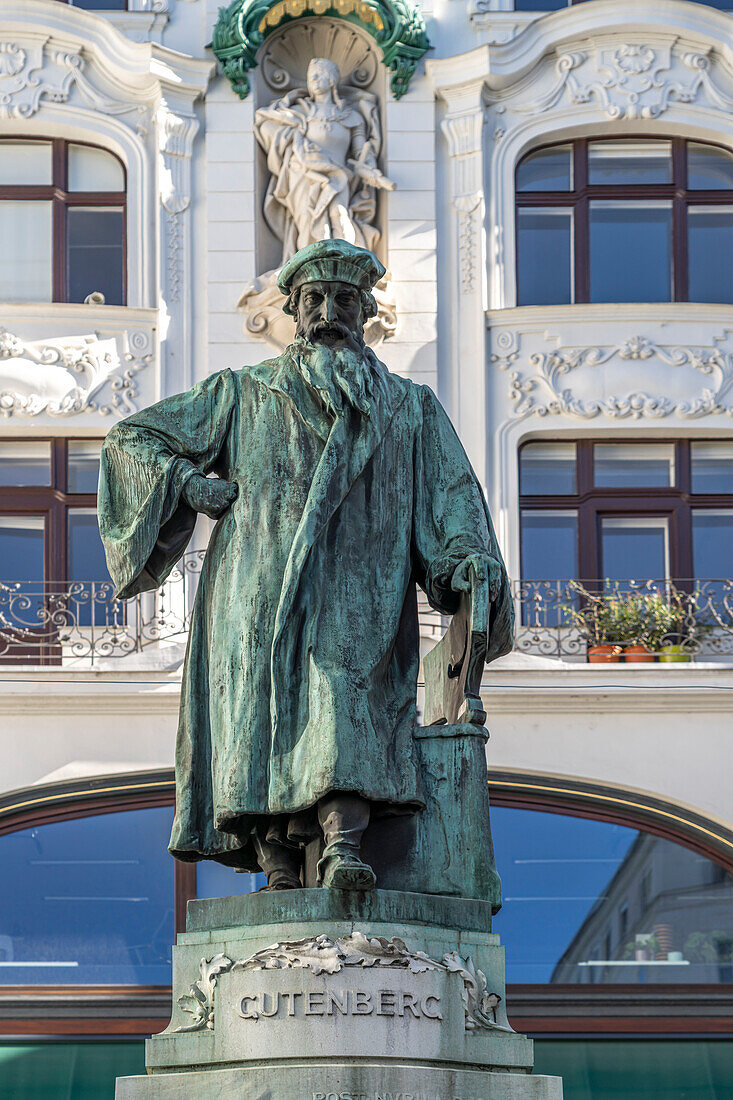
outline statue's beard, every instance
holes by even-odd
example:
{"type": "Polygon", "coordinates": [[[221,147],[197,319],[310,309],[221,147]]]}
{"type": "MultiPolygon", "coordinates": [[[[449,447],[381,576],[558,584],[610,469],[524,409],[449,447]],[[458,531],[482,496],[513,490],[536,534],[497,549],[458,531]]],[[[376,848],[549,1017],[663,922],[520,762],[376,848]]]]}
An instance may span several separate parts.
{"type": "Polygon", "coordinates": [[[372,354],[363,344],[359,345],[349,331],[349,343],[328,344],[315,338],[315,333],[308,338],[302,337],[297,341],[301,368],[306,379],[320,394],[326,405],[335,416],[342,411],[345,402],[367,417],[370,413],[373,390],[373,369],[371,364],[372,354]]]}

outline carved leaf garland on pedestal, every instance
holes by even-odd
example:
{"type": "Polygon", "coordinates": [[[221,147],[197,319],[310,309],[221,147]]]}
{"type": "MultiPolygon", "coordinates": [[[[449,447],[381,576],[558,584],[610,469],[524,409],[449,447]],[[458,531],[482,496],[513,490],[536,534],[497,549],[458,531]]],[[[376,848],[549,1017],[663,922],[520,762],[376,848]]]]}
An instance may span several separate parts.
{"type": "MultiPolygon", "coordinates": [[[[495,1010],[501,999],[497,994],[489,992],[485,973],[475,967],[471,958],[464,959],[456,951],[445,954],[441,961],[431,959],[426,953],[411,950],[401,938],[366,937],[362,933],[356,932],[333,940],[325,934],[274,944],[255,953],[246,959],[234,962],[223,953],[200,961],[200,977],[178,1001],[179,1008],[193,1016],[193,1023],[176,1027],[175,1032],[188,1032],[214,1029],[214,994],[218,977],[230,971],[285,969],[308,969],[315,975],[339,973],[344,967],[388,967],[404,969],[416,974],[435,971],[459,974],[463,981],[461,996],[464,1005],[466,1030],[488,1029],[512,1033],[512,1029],[498,1024],[495,1018],[495,1010]]],[[[244,1018],[258,1019],[257,1013],[251,1013],[244,1018]]]]}

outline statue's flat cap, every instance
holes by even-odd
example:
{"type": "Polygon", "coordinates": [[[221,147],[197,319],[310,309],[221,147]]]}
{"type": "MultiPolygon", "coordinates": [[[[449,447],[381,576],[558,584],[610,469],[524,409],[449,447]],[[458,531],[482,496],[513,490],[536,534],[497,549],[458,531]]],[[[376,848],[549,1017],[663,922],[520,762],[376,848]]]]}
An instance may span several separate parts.
{"type": "Polygon", "coordinates": [[[306,282],[321,281],[348,283],[368,292],[384,276],[386,269],[372,252],[340,239],[331,239],[312,243],[299,250],[282,268],[277,279],[277,286],[283,294],[288,295],[299,286],[306,282]]]}

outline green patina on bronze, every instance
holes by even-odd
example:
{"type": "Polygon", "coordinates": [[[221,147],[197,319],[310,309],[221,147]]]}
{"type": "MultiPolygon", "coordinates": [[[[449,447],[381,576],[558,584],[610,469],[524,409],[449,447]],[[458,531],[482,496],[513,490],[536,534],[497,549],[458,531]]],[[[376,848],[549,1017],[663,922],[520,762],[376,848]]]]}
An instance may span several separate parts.
{"type": "Polygon", "coordinates": [[[408,89],[409,83],[419,61],[431,47],[420,8],[406,0],[336,0],[331,4],[326,0],[234,0],[229,6],[220,8],[217,22],[214,28],[211,47],[234,91],[240,99],[246,98],[250,91],[248,72],[257,66],[257,52],[268,35],[279,26],[298,18],[319,15],[341,18],[358,26],[373,37],[381,49],[383,63],[392,72],[391,89],[398,100],[408,89]]]}
{"type": "MultiPolygon", "coordinates": [[[[236,371],[226,370],[119,423],[107,435],[101,458],[99,516],[109,567],[122,600],[162,585],[191,538],[202,493],[230,492],[210,540],[195,602],[183,675],[176,759],[177,810],[169,849],[181,860],[213,859],[251,870],[259,869],[252,830],[264,821],[289,819],[289,839],[312,848],[315,809],[335,794],[366,799],[374,812],[364,840],[378,875],[395,888],[483,897],[500,907],[500,885],[493,867],[479,691],[482,665],[512,648],[512,614],[508,583],[482,490],[448,417],[430,389],[390,373],[364,344],[330,345],[316,326],[311,340],[301,334],[279,357],[236,371]],[[455,620],[431,667],[431,727],[417,727],[419,655],[416,582],[438,610],[455,620]]],[[[381,268],[370,254],[338,240],[301,249],[301,262],[368,258],[373,282],[381,268]]],[[[344,295],[348,287],[340,282],[307,282],[300,291],[299,327],[320,317],[313,294],[344,295]]],[[[307,850],[303,885],[316,884],[310,871],[307,850]]],[[[344,314],[364,307],[342,300],[344,314]]]]}

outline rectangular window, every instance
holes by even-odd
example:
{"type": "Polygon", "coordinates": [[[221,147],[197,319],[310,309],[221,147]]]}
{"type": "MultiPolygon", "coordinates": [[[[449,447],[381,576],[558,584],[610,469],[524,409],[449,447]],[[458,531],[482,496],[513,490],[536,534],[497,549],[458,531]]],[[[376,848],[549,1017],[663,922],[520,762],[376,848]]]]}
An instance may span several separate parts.
{"type": "Polygon", "coordinates": [[[533,442],[524,445],[520,452],[520,492],[524,495],[562,495],[573,494],[577,492],[576,473],[576,443],[550,442],[533,442]]]}
{"type": "Polygon", "coordinates": [[[573,210],[565,207],[527,208],[517,209],[518,225],[517,229],[518,305],[532,304],[545,305],[570,303],[574,300],[573,283],[573,210]],[[548,279],[548,272],[552,272],[552,277],[548,279]]]}
{"type": "Polygon", "coordinates": [[[0,300],[8,302],[32,301],[47,302],[52,300],[53,289],[52,266],[52,202],[21,200],[2,200],[0,204],[0,240],[2,244],[0,251],[0,300]]]}
{"type": "Polygon", "coordinates": [[[67,212],[68,256],[68,268],[67,273],[69,302],[83,302],[92,292],[102,292],[108,305],[120,305],[123,301],[123,215],[122,209],[94,207],[70,207],[67,212]]]}
{"type": "Polygon", "coordinates": [[[688,211],[689,300],[694,302],[733,303],[733,206],[689,206],[688,211]]]}
{"type": "Polygon", "coordinates": [[[2,582],[12,584],[30,582],[35,586],[43,583],[44,578],[45,520],[43,516],[17,515],[0,515],[0,560],[2,564],[2,582]]]}
{"type": "Polygon", "coordinates": [[[594,484],[600,488],[638,488],[669,487],[674,486],[675,448],[673,443],[653,444],[616,443],[612,444],[595,444],[593,450],[594,464],[594,484]]]}
{"type": "Polygon", "coordinates": [[[0,186],[47,186],[52,184],[52,146],[50,142],[46,143],[39,141],[3,141],[0,159],[0,186]]]}
{"type": "Polygon", "coordinates": [[[47,441],[17,440],[2,440],[0,444],[0,487],[21,486],[51,486],[51,444],[47,441]]]}
{"type": "Polygon", "coordinates": [[[601,562],[603,579],[613,583],[637,579],[650,580],[666,579],[669,575],[669,545],[668,522],[666,517],[647,516],[602,516],[601,521],[601,562]]]}
{"type": "Polygon", "coordinates": [[[640,140],[625,141],[593,141],[588,143],[588,183],[592,186],[612,186],[669,184],[672,180],[672,149],[670,141],[655,140],[651,142],[640,140]]]}
{"type": "Polygon", "coordinates": [[[690,443],[691,455],[691,472],[692,492],[696,494],[733,494],[733,441],[694,441],[690,443]]]}
{"type": "Polygon", "coordinates": [[[546,510],[528,511],[521,513],[521,543],[522,575],[523,579],[568,579],[577,577],[577,515],[575,511],[546,510]]]}
{"type": "Polygon", "coordinates": [[[733,509],[692,509],[692,542],[694,575],[696,579],[725,579],[731,577],[731,546],[733,546],[733,509]]]}
{"type": "Polygon", "coordinates": [[[78,626],[89,626],[93,620],[96,625],[102,625],[107,619],[113,593],[98,525],[96,508],[73,508],[68,511],[68,556],[69,560],[68,581],[75,582],[77,587],[70,586],[71,597],[75,602],[74,619],[78,626]]]}
{"type": "Polygon", "coordinates": [[[672,294],[672,202],[665,200],[636,200],[632,201],[596,200],[589,203],[590,302],[670,302],[672,294]]]}

